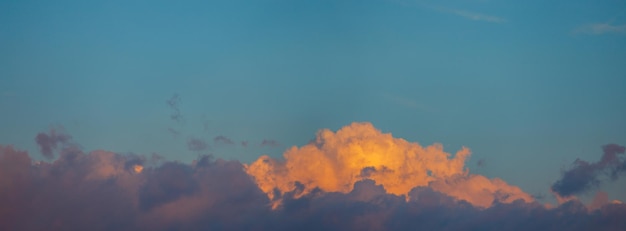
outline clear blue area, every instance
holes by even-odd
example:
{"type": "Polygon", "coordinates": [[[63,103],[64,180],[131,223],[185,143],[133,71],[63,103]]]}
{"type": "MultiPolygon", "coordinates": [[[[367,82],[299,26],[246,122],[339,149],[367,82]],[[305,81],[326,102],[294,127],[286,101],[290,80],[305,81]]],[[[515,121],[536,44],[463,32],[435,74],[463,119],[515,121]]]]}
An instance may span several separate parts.
{"type": "MultiPolygon", "coordinates": [[[[602,153],[601,146],[608,143],[626,144],[626,1],[496,1],[482,0],[428,1],[377,0],[263,1],[12,1],[0,1],[0,144],[12,144],[37,156],[35,134],[60,125],[87,150],[99,149],[143,154],[158,153],[170,159],[191,161],[198,153],[187,150],[186,141],[191,138],[204,139],[214,147],[209,151],[219,157],[250,162],[263,153],[278,157],[289,146],[306,144],[320,128],[337,129],[354,121],[370,121],[378,128],[395,136],[427,145],[437,142],[454,154],[462,145],[471,148],[474,156],[467,164],[471,172],[501,178],[530,192],[549,196],[549,185],[560,177],[560,171],[578,158],[596,162],[602,153]],[[181,97],[180,112],[184,119],[182,123],[169,119],[173,110],[164,102],[175,94],[181,97]],[[222,134],[237,142],[249,140],[249,147],[217,145],[211,139],[222,134]],[[257,146],[264,139],[273,139],[283,145],[278,148],[257,146]],[[609,25],[609,29],[593,31],[587,28],[595,24],[609,25]],[[175,137],[167,128],[178,130],[181,134],[175,137]],[[486,163],[481,168],[475,164],[480,158],[486,163]]],[[[605,186],[610,198],[626,201],[626,182],[622,180],[605,186]]]]}

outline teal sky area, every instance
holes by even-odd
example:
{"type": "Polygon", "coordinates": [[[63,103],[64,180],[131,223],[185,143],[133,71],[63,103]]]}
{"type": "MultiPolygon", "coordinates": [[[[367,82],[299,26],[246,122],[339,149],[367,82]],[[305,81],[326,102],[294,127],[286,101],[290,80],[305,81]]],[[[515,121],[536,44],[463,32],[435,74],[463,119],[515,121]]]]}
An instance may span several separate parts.
{"type": "MultiPolygon", "coordinates": [[[[278,158],[286,148],[307,144],[321,128],[336,130],[355,121],[366,121],[396,137],[426,145],[441,143],[449,153],[454,153],[465,145],[474,153],[466,165],[472,173],[501,178],[529,193],[550,198],[550,185],[560,177],[561,171],[577,159],[597,161],[602,154],[602,145],[613,143],[626,146],[626,0],[523,1],[458,0],[452,1],[325,0],[315,1],[270,0],[244,1],[62,1],[0,1],[0,144],[11,144],[41,159],[34,138],[39,133],[60,126],[87,150],[103,149],[122,153],[159,154],[171,160],[192,161],[199,153],[188,150],[187,142],[191,139],[205,140],[212,147],[207,151],[218,157],[250,163],[263,153],[278,158]],[[182,119],[177,121],[170,118],[177,110],[165,102],[175,95],[181,100],[176,103],[182,119]],[[216,143],[213,139],[218,136],[229,137],[235,144],[216,143]],[[275,140],[280,146],[260,145],[264,140],[275,140]]],[[[626,201],[626,181],[622,179],[600,186],[611,198],[626,201]]]]}

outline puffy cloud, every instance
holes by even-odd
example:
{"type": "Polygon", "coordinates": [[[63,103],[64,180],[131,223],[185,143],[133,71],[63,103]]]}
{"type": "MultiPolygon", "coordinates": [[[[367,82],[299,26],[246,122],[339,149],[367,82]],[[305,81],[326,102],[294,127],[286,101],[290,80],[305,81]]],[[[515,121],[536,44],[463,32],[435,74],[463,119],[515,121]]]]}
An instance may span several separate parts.
{"type": "Polygon", "coordinates": [[[626,215],[626,205],[607,204],[593,212],[589,212],[585,206],[578,201],[571,201],[553,209],[548,209],[536,202],[526,203],[520,200],[510,203],[495,202],[490,208],[478,208],[464,201],[459,201],[429,187],[417,187],[410,191],[410,200],[406,201],[404,197],[386,193],[383,187],[370,180],[364,180],[356,183],[350,193],[325,193],[314,189],[308,194],[296,197],[296,191],[283,194],[283,206],[273,211],[272,229],[279,230],[450,230],[623,230],[626,224],[621,216],[626,215]]]}
{"type": "Polygon", "coordinates": [[[56,149],[59,144],[64,144],[70,140],[71,136],[68,135],[55,129],[51,129],[49,133],[40,133],[36,135],[35,142],[39,145],[41,153],[43,156],[50,159],[54,157],[53,151],[56,149]]]}
{"type": "Polygon", "coordinates": [[[592,201],[588,206],[589,209],[591,210],[595,210],[600,208],[605,205],[609,203],[608,196],[608,194],[607,193],[602,191],[598,191],[594,197],[592,201]]]}
{"type": "Polygon", "coordinates": [[[561,197],[566,198],[589,191],[590,190],[598,187],[602,181],[600,176],[608,174],[611,180],[616,180],[622,173],[626,171],[626,160],[620,158],[620,154],[624,154],[626,147],[615,144],[609,144],[604,146],[603,147],[603,154],[600,160],[596,162],[589,162],[578,159],[574,162],[571,168],[562,173],[562,178],[558,180],[551,186],[551,190],[556,193],[561,197]]]}
{"type": "Polygon", "coordinates": [[[62,147],[57,158],[50,162],[33,161],[29,155],[10,146],[0,146],[0,230],[409,230],[626,230],[626,205],[616,202],[610,202],[606,194],[599,193],[594,202],[587,206],[574,199],[549,209],[525,197],[525,193],[501,180],[470,174],[463,164],[470,152],[464,148],[453,157],[444,152],[440,145],[424,147],[381,133],[368,124],[354,124],[334,133],[326,130],[319,133],[317,140],[300,148],[292,148],[285,153],[285,161],[262,156],[258,172],[251,172],[253,164],[246,166],[236,161],[229,161],[203,156],[189,164],[164,160],[159,156],[125,155],[102,150],[84,152],[76,146],[62,147]],[[305,171],[314,170],[298,165],[314,159],[289,155],[316,154],[320,161],[314,165],[321,173],[309,172],[310,178],[291,168],[300,168],[305,171]],[[418,174],[416,186],[404,186],[408,181],[390,179],[401,174],[418,174]],[[271,180],[273,202],[268,197],[267,186],[261,180],[271,180]],[[348,161],[364,162],[356,165],[338,165],[340,157],[348,161]],[[413,164],[414,170],[396,161],[394,157],[413,164]],[[327,182],[318,182],[320,176],[334,177],[327,182]],[[271,173],[262,178],[247,173],[271,173]],[[284,188],[280,188],[284,180],[294,180],[284,188]],[[340,176],[353,176],[353,180],[342,180],[340,176]],[[383,152],[370,158],[367,153],[383,152]],[[418,164],[408,156],[427,163],[418,164]],[[278,176],[279,172],[295,176],[278,176]]]}
{"type": "Polygon", "coordinates": [[[33,162],[26,152],[18,151],[11,147],[0,146],[0,209],[0,230],[165,230],[180,229],[184,230],[215,226],[227,229],[244,229],[245,225],[240,220],[252,217],[249,213],[265,214],[258,211],[269,211],[268,200],[244,171],[242,165],[237,161],[211,160],[204,159],[192,165],[175,162],[165,162],[161,165],[154,166],[143,158],[104,151],[94,151],[89,153],[75,152],[63,155],[52,162],[33,162]],[[137,172],[133,166],[142,166],[143,171],[137,172]]]}
{"type": "Polygon", "coordinates": [[[407,196],[414,187],[427,186],[460,200],[465,200],[477,206],[488,207],[495,200],[509,203],[518,199],[528,202],[533,201],[532,197],[517,187],[509,185],[500,179],[491,179],[478,175],[470,175],[464,165],[470,154],[469,149],[463,148],[453,157],[444,151],[442,146],[438,144],[426,147],[394,137],[390,134],[381,132],[368,123],[354,123],[341,129],[335,133],[329,130],[321,130],[314,141],[302,147],[293,147],[285,152],[283,161],[264,156],[246,167],[246,171],[253,176],[261,189],[273,200],[276,196],[275,188],[282,192],[294,191],[296,182],[306,185],[305,194],[316,188],[329,192],[350,192],[355,182],[364,179],[370,179],[383,186],[388,193],[407,196]]]}

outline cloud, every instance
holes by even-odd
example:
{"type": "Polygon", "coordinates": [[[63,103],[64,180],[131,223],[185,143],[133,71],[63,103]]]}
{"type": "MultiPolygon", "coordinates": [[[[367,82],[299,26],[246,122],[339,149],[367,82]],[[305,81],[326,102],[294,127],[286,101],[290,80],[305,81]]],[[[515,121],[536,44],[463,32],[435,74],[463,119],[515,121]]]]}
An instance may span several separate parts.
{"type": "Polygon", "coordinates": [[[214,139],[213,139],[215,143],[220,143],[227,144],[231,145],[229,144],[234,144],[234,142],[229,138],[221,135],[219,136],[214,137],[214,139]]]}
{"type": "Polygon", "coordinates": [[[186,195],[190,195],[199,190],[198,182],[193,180],[193,169],[189,166],[181,163],[169,162],[152,171],[155,177],[149,178],[141,189],[139,197],[141,199],[139,202],[139,208],[143,210],[148,210],[163,204],[174,201],[186,195]]]}
{"type": "Polygon", "coordinates": [[[479,167],[484,167],[486,164],[486,160],[483,158],[482,158],[480,159],[476,162],[476,165],[479,167]]]}
{"type": "Polygon", "coordinates": [[[180,132],[170,127],[169,129],[168,127],[168,132],[172,134],[173,136],[177,136],[180,135],[180,132]]]}
{"type": "Polygon", "coordinates": [[[503,18],[498,17],[479,13],[469,11],[454,9],[445,9],[444,11],[463,17],[470,20],[487,22],[494,23],[503,23],[507,22],[507,20],[503,18]]]}
{"type": "Polygon", "coordinates": [[[551,186],[551,190],[562,197],[567,197],[581,194],[598,187],[603,180],[599,177],[603,175],[608,175],[611,180],[615,180],[619,177],[621,173],[626,172],[626,160],[620,158],[619,154],[624,154],[626,147],[615,144],[609,144],[604,146],[603,147],[603,154],[600,160],[592,163],[578,159],[573,163],[571,168],[562,172],[562,177],[551,186]]]}
{"type": "Polygon", "coordinates": [[[407,108],[414,109],[426,112],[433,112],[434,110],[428,106],[426,105],[420,104],[418,103],[414,100],[391,94],[386,93],[382,93],[382,97],[389,101],[393,103],[407,108]]]}
{"type": "Polygon", "coordinates": [[[183,123],[184,119],[181,113],[180,108],[180,104],[183,102],[178,94],[174,94],[170,99],[166,100],[166,104],[169,106],[172,111],[172,113],[169,118],[179,123],[183,123]]]}
{"type": "Polygon", "coordinates": [[[608,196],[608,194],[607,193],[602,191],[598,191],[594,197],[592,201],[588,206],[589,209],[592,210],[596,210],[602,208],[602,206],[603,206],[609,203],[608,196]]]}
{"type": "Polygon", "coordinates": [[[0,146],[0,217],[0,230],[186,230],[211,229],[246,230],[249,224],[262,222],[253,218],[251,214],[262,216],[269,210],[267,198],[256,186],[243,170],[243,166],[236,161],[212,160],[199,161],[195,164],[187,164],[176,162],[166,162],[156,167],[147,162],[137,161],[136,156],[122,155],[105,151],[95,151],[88,153],[79,152],[71,158],[60,157],[52,162],[33,162],[26,152],[16,150],[11,147],[0,146]],[[128,167],[141,163],[144,171],[138,172],[128,167]]]}
{"type": "Polygon", "coordinates": [[[208,149],[209,147],[209,145],[204,141],[200,139],[194,138],[190,138],[187,143],[188,149],[191,151],[203,151],[208,149]]]}
{"type": "Polygon", "coordinates": [[[612,25],[608,23],[588,23],[590,24],[585,24],[578,27],[578,28],[574,29],[573,33],[578,34],[595,34],[593,35],[608,34],[612,33],[615,34],[626,34],[626,24],[620,25],[612,25]]]}
{"type": "MultiPolygon", "coordinates": [[[[551,209],[520,196],[525,194],[501,180],[470,174],[463,164],[470,152],[464,148],[452,157],[438,145],[425,147],[382,133],[366,123],[355,123],[335,132],[324,130],[319,132],[315,142],[288,150],[283,161],[261,156],[260,161],[271,163],[281,168],[275,168],[262,178],[248,174],[252,165],[246,166],[237,161],[228,161],[203,155],[190,164],[163,160],[160,156],[125,155],[103,150],[84,152],[76,145],[62,147],[57,158],[50,161],[34,161],[27,152],[0,144],[0,230],[280,230],[539,230],[626,230],[626,205],[616,202],[610,202],[606,194],[599,193],[591,204],[585,205],[577,200],[571,200],[551,209]],[[275,200],[281,200],[277,207],[269,198],[260,181],[280,181],[278,173],[298,176],[290,188],[273,187],[275,200]],[[301,173],[326,174],[328,183],[314,177],[305,178],[296,171],[303,166],[309,166],[301,173]],[[356,169],[355,180],[342,181],[344,167],[349,172],[356,169]],[[426,181],[405,191],[402,184],[421,179],[426,181]],[[393,165],[399,160],[410,163],[393,165]],[[136,171],[136,166],[141,166],[143,171],[136,171]],[[340,164],[336,168],[327,163],[340,164]],[[316,167],[319,171],[309,172],[316,167]],[[305,161],[319,160],[313,163],[305,161]]],[[[604,149],[614,153],[616,147],[612,146],[604,149]]],[[[614,157],[607,154],[605,160],[610,160],[614,157]]]]}
{"type": "Polygon", "coordinates": [[[329,192],[350,192],[355,182],[364,179],[371,179],[385,188],[390,194],[409,196],[408,194],[414,187],[430,187],[435,190],[460,200],[465,200],[476,206],[489,207],[494,201],[511,202],[519,199],[528,202],[534,201],[532,197],[517,187],[512,186],[497,178],[491,179],[478,175],[470,174],[464,164],[470,153],[469,149],[463,148],[453,157],[444,151],[442,146],[438,144],[426,147],[380,132],[369,123],[354,123],[341,129],[335,133],[329,130],[321,130],[314,141],[302,147],[293,147],[284,153],[284,160],[279,160],[264,156],[246,167],[246,171],[255,178],[260,187],[272,200],[276,198],[276,189],[282,192],[293,191],[296,187],[296,181],[306,185],[303,195],[316,188],[329,192]]]}
{"type": "Polygon", "coordinates": [[[68,135],[55,129],[51,129],[49,133],[41,133],[37,134],[35,140],[40,148],[41,154],[45,157],[49,159],[55,157],[53,152],[57,147],[59,145],[63,145],[71,139],[71,136],[68,135]]]}
{"type": "Polygon", "coordinates": [[[493,23],[506,23],[508,20],[504,18],[471,11],[459,9],[445,7],[436,5],[432,5],[428,3],[423,2],[416,3],[421,7],[431,10],[437,11],[443,13],[451,14],[455,15],[471,20],[475,21],[479,21],[493,23]]]}
{"type": "Polygon", "coordinates": [[[260,144],[260,146],[265,147],[273,147],[271,148],[279,147],[280,145],[280,143],[278,141],[269,139],[264,139],[260,144]]]}

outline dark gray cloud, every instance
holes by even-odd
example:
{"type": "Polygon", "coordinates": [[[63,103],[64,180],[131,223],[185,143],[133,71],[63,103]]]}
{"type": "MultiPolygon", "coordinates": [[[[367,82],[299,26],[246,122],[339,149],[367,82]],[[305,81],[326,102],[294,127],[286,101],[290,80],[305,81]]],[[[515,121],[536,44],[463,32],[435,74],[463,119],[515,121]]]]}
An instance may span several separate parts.
{"type": "Polygon", "coordinates": [[[565,197],[579,194],[587,192],[598,187],[603,180],[602,176],[608,175],[611,180],[616,180],[622,172],[626,172],[626,161],[622,158],[620,158],[620,154],[624,154],[626,147],[615,144],[610,144],[603,146],[603,154],[600,160],[596,162],[589,162],[578,159],[574,162],[571,168],[562,173],[562,177],[553,184],[551,188],[553,192],[565,197]]]}
{"type": "Polygon", "coordinates": [[[185,120],[184,119],[181,113],[180,106],[182,102],[181,98],[178,94],[174,94],[171,98],[166,101],[166,104],[169,106],[172,111],[170,118],[171,119],[177,122],[181,123],[185,120]]]}
{"type": "Polygon", "coordinates": [[[190,138],[187,143],[188,149],[192,151],[203,151],[208,149],[209,147],[209,145],[204,141],[200,139],[194,138],[190,138]]]}
{"type": "MultiPolygon", "coordinates": [[[[10,146],[0,146],[0,226],[0,230],[488,230],[626,230],[626,205],[606,203],[605,195],[598,196],[595,212],[575,199],[550,210],[537,203],[525,203],[521,200],[509,204],[497,202],[485,210],[435,191],[428,187],[417,187],[410,191],[408,202],[404,196],[389,195],[382,186],[371,180],[357,181],[350,193],[323,192],[317,188],[302,197],[305,185],[297,182],[294,191],[278,193],[281,203],[276,209],[271,209],[271,202],[245,171],[241,163],[204,156],[189,164],[138,155],[125,155],[99,150],[86,153],[76,147],[61,149],[59,157],[51,162],[34,162],[26,152],[17,150],[10,146]]],[[[370,168],[364,172],[379,171],[383,169],[370,168]]]]}
{"type": "Polygon", "coordinates": [[[278,141],[269,139],[265,139],[261,142],[260,146],[265,147],[270,147],[274,148],[275,147],[279,147],[280,145],[278,141]]]}
{"type": "Polygon", "coordinates": [[[234,142],[229,138],[225,136],[220,135],[220,136],[213,137],[215,138],[213,139],[215,143],[229,144],[230,145],[234,144],[234,142]]]}
{"type": "Polygon", "coordinates": [[[0,217],[0,230],[196,230],[211,227],[218,229],[246,229],[249,225],[259,222],[252,215],[269,214],[268,200],[243,170],[243,166],[237,161],[212,160],[205,158],[196,164],[186,164],[175,162],[165,162],[161,165],[153,166],[136,158],[105,151],[94,151],[89,153],[77,152],[73,153],[67,152],[52,162],[34,162],[27,153],[10,147],[0,146],[0,217]],[[142,163],[147,165],[139,172],[127,167],[142,163]]]}
{"type": "Polygon", "coordinates": [[[49,133],[41,133],[37,134],[35,140],[40,148],[41,154],[45,157],[49,159],[54,157],[54,152],[57,148],[57,147],[66,143],[71,139],[71,136],[63,133],[63,132],[56,129],[51,129],[49,133]]]}
{"type": "Polygon", "coordinates": [[[486,162],[484,158],[480,159],[476,162],[477,167],[478,166],[479,167],[484,167],[486,164],[486,162]]]}
{"type": "Polygon", "coordinates": [[[141,187],[139,198],[140,198],[139,205],[140,209],[147,210],[166,203],[177,200],[183,196],[192,194],[199,190],[198,182],[193,179],[193,169],[189,166],[184,164],[173,162],[168,162],[163,165],[153,170],[151,169],[145,170],[150,172],[150,174],[154,174],[154,177],[149,177],[142,188],[141,187]]]}

